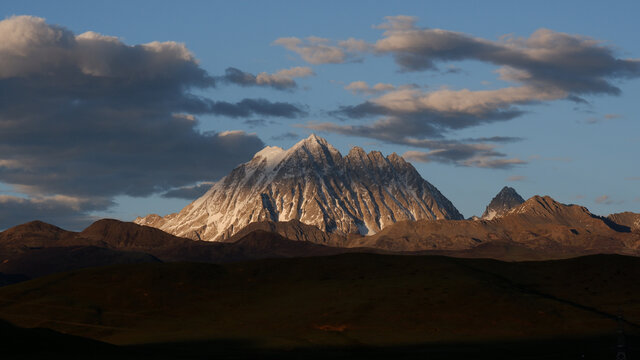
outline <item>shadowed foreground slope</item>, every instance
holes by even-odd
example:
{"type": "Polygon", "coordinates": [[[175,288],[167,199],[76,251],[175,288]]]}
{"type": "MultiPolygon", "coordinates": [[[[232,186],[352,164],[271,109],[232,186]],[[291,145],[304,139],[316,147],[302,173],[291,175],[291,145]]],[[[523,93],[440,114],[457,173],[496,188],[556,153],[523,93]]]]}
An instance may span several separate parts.
{"type": "Polygon", "coordinates": [[[35,221],[16,226],[0,233],[0,274],[9,274],[0,276],[0,285],[17,282],[19,274],[23,278],[32,278],[54,273],[90,267],[135,263],[171,261],[211,262],[219,263],[268,258],[295,257],[331,255],[358,250],[333,248],[304,241],[292,241],[278,234],[257,229],[245,233],[233,243],[227,243],[198,241],[177,237],[154,228],[110,219],[101,219],[78,233],[64,230],[46,223],[35,221]]]}
{"type": "Polygon", "coordinates": [[[327,257],[266,260],[222,265],[186,263],[120,265],[80,270],[40,278],[0,289],[0,317],[21,326],[38,326],[117,344],[170,343],[219,340],[249,342],[258,349],[373,347],[410,347],[416,344],[493,344],[550,339],[606,337],[616,331],[615,315],[621,310],[626,317],[626,331],[637,334],[640,321],[640,259],[613,255],[601,255],[558,261],[519,263],[426,256],[411,257],[367,254],[347,254],[327,257]]]}
{"type": "MultiPolygon", "coordinates": [[[[0,331],[3,354],[11,354],[11,359],[39,359],[52,357],[68,359],[153,359],[289,359],[428,359],[432,360],[473,359],[559,359],[606,359],[615,357],[615,336],[549,339],[543,340],[448,343],[432,343],[392,346],[317,346],[266,348],[254,342],[224,339],[214,340],[147,344],[128,346],[117,346],[84,338],[63,334],[47,329],[29,329],[19,328],[0,320],[0,331]]],[[[628,347],[627,353],[631,356],[638,353],[638,349],[633,345],[628,347]]],[[[626,336],[629,344],[637,344],[640,339],[634,336],[626,336]]]]}

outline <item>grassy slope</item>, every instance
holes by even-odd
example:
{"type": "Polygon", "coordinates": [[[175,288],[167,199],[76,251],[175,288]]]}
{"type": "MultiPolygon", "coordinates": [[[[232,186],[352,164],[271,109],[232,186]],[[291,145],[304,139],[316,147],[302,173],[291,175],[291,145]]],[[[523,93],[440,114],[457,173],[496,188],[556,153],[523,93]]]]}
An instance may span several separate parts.
{"type": "MultiPolygon", "coordinates": [[[[301,347],[358,345],[393,346],[424,343],[512,341],[564,337],[583,337],[613,333],[617,324],[608,317],[621,310],[629,322],[640,323],[640,258],[601,255],[560,261],[521,263],[505,263],[492,260],[457,259],[431,256],[392,256],[364,254],[347,254],[337,256],[297,259],[266,260],[222,265],[182,263],[122,265],[73,271],[0,288],[0,317],[21,326],[38,326],[118,344],[126,344],[223,339],[252,340],[262,347],[301,347]]],[[[633,325],[627,324],[628,331],[638,332],[633,325]]]]}

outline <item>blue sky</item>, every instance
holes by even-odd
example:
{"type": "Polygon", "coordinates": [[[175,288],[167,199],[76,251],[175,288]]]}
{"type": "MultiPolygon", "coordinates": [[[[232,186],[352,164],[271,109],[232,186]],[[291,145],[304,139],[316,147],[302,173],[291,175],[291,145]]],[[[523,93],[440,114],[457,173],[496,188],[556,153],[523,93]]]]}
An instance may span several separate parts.
{"type": "MultiPolygon", "coordinates": [[[[303,112],[289,116],[255,112],[245,116],[231,117],[217,111],[200,111],[194,114],[198,122],[194,131],[219,133],[231,130],[244,130],[241,140],[256,147],[259,142],[286,148],[314,131],[345,153],[354,145],[389,153],[405,154],[424,177],[442,191],[466,217],[481,214],[488,202],[505,185],[514,186],[523,197],[547,194],[564,203],[578,203],[601,215],[624,211],[640,212],[640,127],[639,122],[640,74],[631,70],[623,76],[618,68],[607,69],[603,79],[618,90],[617,94],[594,87],[556,86],[553,77],[563,78],[561,71],[539,83],[535,77],[538,68],[469,49],[474,46],[500,47],[511,39],[528,39],[539,29],[553,30],[551,42],[562,33],[579,40],[588,51],[606,49],[618,60],[640,59],[637,18],[640,8],[639,2],[540,1],[532,2],[492,1],[314,2],[273,1],[235,2],[189,2],[135,1],[88,2],[2,1],[0,13],[5,20],[14,15],[28,15],[45,19],[47,26],[60,26],[77,35],[90,31],[117,38],[126,46],[171,41],[182,43],[197,60],[189,71],[203,70],[216,81],[215,87],[184,83],[189,93],[210,100],[235,104],[244,99],[264,99],[270,104],[290,104],[303,112]],[[485,148],[489,146],[493,154],[476,154],[469,158],[437,157],[440,148],[411,146],[405,139],[364,135],[365,128],[388,115],[405,125],[434,111],[394,114],[378,109],[356,118],[338,110],[372,102],[387,105],[383,97],[406,89],[416,96],[426,96],[443,90],[481,92],[509,87],[535,88],[535,94],[527,94],[523,100],[502,103],[492,112],[472,115],[471,125],[453,129],[445,124],[434,133],[415,135],[420,140],[459,142],[485,148]],[[377,27],[397,15],[416,17],[409,30],[417,33],[428,28],[463,34],[473,42],[456,49],[465,53],[459,58],[443,52],[431,52],[436,67],[427,67],[425,54],[420,52],[418,68],[407,68],[398,59],[399,50],[366,50],[347,52],[338,43],[351,37],[371,46],[383,38],[400,34],[377,27]],[[251,74],[272,73],[297,67],[309,69],[314,75],[291,78],[298,86],[284,90],[269,86],[241,86],[223,79],[227,67],[251,74]],[[345,52],[346,58],[339,61],[310,61],[285,46],[273,43],[278,39],[294,37],[303,42],[310,36],[328,39],[322,43],[345,52]],[[353,93],[344,87],[356,81],[394,85],[394,89],[367,95],[353,93]],[[499,69],[509,66],[532,73],[532,79],[500,78],[499,69]],[[335,130],[345,126],[361,126],[358,131],[335,130]],[[492,137],[513,138],[509,141],[485,142],[492,137]],[[492,116],[506,116],[499,122],[492,116]],[[316,124],[333,124],[332,128],[316,124]]],[[[5,195],[4,213],[18,213],[0,227],[10,226],[39,217],[67,227],[79,227],[96,216],[128,220],[151,213],[165,214],[178,211],[191,201],[160,196],[169,189],[205,181],[214,181],[231,166],[227,163],[211,162],[221,171],[208,173],[201,169],[180,178],[159,172],[153,184],[134,171],[154,173],[157,169],[143,165],[150,162],[141,158],[141,164],[124,169],[117,174],[130,174],[144,184],[132,189],[124,185],[114,185],[95,198],[70,186],[51,187],[23,174],[37,171],[26,166],[5,176],[0,172],[0,195],[5,195]],[[67,206],[63,212],[56,206],[67,206]],[[20,205],[17,212],[10,207],[20,205]]],[[[193,154],[176,144],[165,148],[148,147],[158,157],[176,159],[175,153],[193,154]]],[[[66,167],[47,166],[47,177],[67,172],[66,167]]],[[[117,162],[100,153],[94,156],[96,162],[104,161],[105,169],[117,162]]],[[[93,181],[78,174],[72,181],[93,181]]],[[[519,51],[540,50],[524,44],[519,51]]],[[[78,165],[86,161],[86,156],[73,158],[78,165]]],[[[240,161],[250,155],[243,154],[228,161],[240,161]]],[[[176,172],[189,173],[187,163],[176,172]]],[[[574,60],[585,63],[591,60],[583,57],[574,60]]],[[[219,153],[197,155],[215,158],[219,153]]],[[[13,148],[17,159],[22,148],[13,148]]],[[[32,139],[26,129],[21,136],[32,139]]]]}

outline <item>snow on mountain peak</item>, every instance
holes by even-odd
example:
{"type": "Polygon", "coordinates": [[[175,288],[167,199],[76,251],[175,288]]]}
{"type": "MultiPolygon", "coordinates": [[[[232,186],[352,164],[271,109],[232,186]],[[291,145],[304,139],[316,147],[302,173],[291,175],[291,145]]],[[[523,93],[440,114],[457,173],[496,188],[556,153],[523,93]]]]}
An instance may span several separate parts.
{"type": "Polygon", "coordinates": [[[272,170],[279,165],[282,160],[286,157],[287,153],[284,149],[276,146],[267,146],[254,155],[253,159],[262,158],[266,163],[266,170],[272,170]]]}

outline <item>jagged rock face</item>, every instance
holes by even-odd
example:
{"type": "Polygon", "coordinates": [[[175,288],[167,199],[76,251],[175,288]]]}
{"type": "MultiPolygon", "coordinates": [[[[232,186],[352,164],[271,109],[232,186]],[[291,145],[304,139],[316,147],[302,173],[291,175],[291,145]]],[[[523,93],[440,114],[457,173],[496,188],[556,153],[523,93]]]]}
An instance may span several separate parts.
{"type": "Polygon", "coordinates": [[[433,186],[422,178],[413,166],[396,154],[385,157],[379,152],[373,151],[367,154],[362,148],[355,147],[344,157],[322,138],[312,135],[286,151],[277,147],[267,147],[256,154],[252,160],[238,167],[218,182],[204,195],[178,213],[160,217],[154,214],[134,220],[139,224],[157,227],[174,235],[203,240],[225,240],[252,222],[298,220],[302,223],[315,226],[326,232],[344,235],[354,233],[365,235],[376,233],[386,226],[402,220],[435,219],[463,219],[461,215],[448,199],[433,186]]]}
{"type": "Polygon", "coordinates": [[[481,218],[485,220],[489,220],[503,216],[507,213],[512,209],[520,205],[526,201],[517,193],[515,189],[506,186],[495,196],[487,207],[481,218]]]}
{"type": "Polygon", "coordinates": [[[610,214],[608,218],[618,224],[628,227],[631,231],[635,231],[640,232],[640,214],[631,212],[624,212],[620,213],[610,214]]]}

